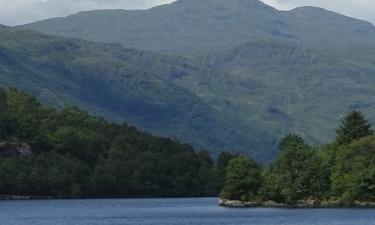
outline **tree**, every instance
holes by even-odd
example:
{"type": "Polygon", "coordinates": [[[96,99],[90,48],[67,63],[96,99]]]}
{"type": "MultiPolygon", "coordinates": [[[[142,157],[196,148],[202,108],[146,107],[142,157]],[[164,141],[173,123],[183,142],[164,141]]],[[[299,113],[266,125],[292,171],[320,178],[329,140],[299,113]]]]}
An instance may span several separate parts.
{"type": "Polygon", "coordinates": [[[225,199],[250,201],[254,199],[258,193],[259,188],[261,183],[260,169],[254,161],[247,158],[243,156],[238,156],[230,161],[227,168],[227,172],[225,181],[225,185],[221,193],[221,197],[225,199]]]}
{"type": "Polygon", "coordinates": [[[272,163],[269,169],[263,175],[263,179],[264,181],[261,190],[261,192],[266,199],[294,204],[298,200],[314,195],[320,191],[320,185],[315,185],[321,183],[319,180],[320,174],[320,160],[317,158],[316,153],[311,147],[305,144],[303,140],[297,136],[287,135],[280,143],[280,154],[273,164],[272,163]]]}
{"type": "Polygon", "coordinates": [[[375,160],[375,137],[369,136],[352,142],[351,144],[342,146],[336,157],[336,161],[332,171],[332,190],[334,195],[343,199],[345,204],[347,204],[354,200],[375,201],[375,164],[373,163],[375,160]]]}
{"type": "Polygon", "coordinates": [[[300,145],[305,145],[304,139],[301,137],[297,135],[292,134],[288,134],[280,141],[279,146],[279,151],[282,151],[289,148],[293,146],[300,145]]]}
{"type": "Polygon", "coordinates": [[[354,111],[350,113],[343,119],[339,128],[336,132],[337,134],[336,142],[340,145],[345,145],[349,144],[353,141],[368,136],[373,135],[373,130],[371,129],[371,125],[365,118],[362,113],[357,111],[354,111]]]}
{"type": "Polygon", "coordinates": [[[217,162],[213,172],[214,172],[215,182],[216,183],[215,185],[218,190],[217,193],[220,193],[220,190],[222,190],[225,184],[225,179],[227,167],[229,162],[233,159],[239,156],[238,154],[234,154],[227,151],[222,151],[224,152],[221,152],[217,160],[217,162]]]}
{"type": "Polygon", "coordinates": [[[221,152],[217,160],[217,165],[218,167],[226,169],[227,166],[230,160],[239,156],[238,154],[234,154],[227,151],[222,151],[224,152],[221,152]]]}
{"type": "Polygon", "coordinates": [[[9,128],[8,123],[6,116],[8,106],[7,105],[7,96],[5,91],[1,90],[0,91],[0,139],[5,138],[9,132],[9,128]]]}
{"type": "Polygon", "coordinates": [[[6,92],[2,90],[0,90],[0,116],[2,116],[6,110],[7,108],[7,99],[6,92]]]}

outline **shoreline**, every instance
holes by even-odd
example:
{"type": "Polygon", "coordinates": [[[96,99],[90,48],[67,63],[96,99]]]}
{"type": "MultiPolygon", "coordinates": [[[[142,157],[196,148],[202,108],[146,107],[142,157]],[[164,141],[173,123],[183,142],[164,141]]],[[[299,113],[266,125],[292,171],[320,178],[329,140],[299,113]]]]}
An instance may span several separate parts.
{"type": "Polygon", "coordinates": [[[106,199],[203,199],[207,198],[218,199],[218,197],[207,196],[189,197],[161,197],[86,197],[66,198],[62,198],[50,196],[30,196],[4,195],[0,195],[0,201],[13,200],[15,201],[20,200],[85,200],[106,199]]]}
{"type": "MultiPolygon", "coordinates": [[[[255,202],[247,201],[231,200],[218,198],[218,207],[219,206],[227,208],[271,208],[310,209],[348,208],[375,208],[375,202],[371,202],[355,201],[352,205],[346,206],[339,201],[334,201],[332,200],[328,201],[306,200],[300,200],[295,204],[291,205],[283,203],[280,203],[273,201],[255,202]]],[[[37,200],[84,200],[107,199],[180,199],[203,198],[216,198],[218,197],[147,197],[139,198],[135,197],[119,198],[114,197],[108,198],[60,198],[48,196],[10,196],[0,195],[0,201],[37,200]]]]}
{"type": "Polygon", "coordinates": [[[10,195],[0,195],[0,201],[5,200],[47,200],[54,199],[53,197],[45,196],[26,196],[10,195]]]}
{"type": "Polygon", "coordinates": [[[375,208],[375,202],[370,202],[354,201],[353,205],[347,206],[343,205],[340,201],[328,201],[306,200],[300,200],[295,204],[291,205],[283,203],[279,203],[274,201],[254,202],[250,202],[235,200],[219,199],[218,205],[223,207],[232,208],[260,208],[258,207],[265,208],[302,208],[300,209],[309,208],[315,209],[323,208],[321,209],[328,208],[375,208]]]}

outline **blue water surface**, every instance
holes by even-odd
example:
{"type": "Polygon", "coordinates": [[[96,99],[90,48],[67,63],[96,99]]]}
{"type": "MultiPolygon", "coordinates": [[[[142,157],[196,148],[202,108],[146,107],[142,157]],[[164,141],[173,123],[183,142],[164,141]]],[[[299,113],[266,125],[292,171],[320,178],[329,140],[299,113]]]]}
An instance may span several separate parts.
{"type": "Polygon", "coordinates": [[[371,209],[277,209],[269,208],[235,209],[224,208],[217,206],[217,198],[192,198],[190,199],[102,199],[94,200],[41,200],[19,201],[0,201],[0,225],[222,225],[341,225],[375,225],[375,210],[371,209]]]}

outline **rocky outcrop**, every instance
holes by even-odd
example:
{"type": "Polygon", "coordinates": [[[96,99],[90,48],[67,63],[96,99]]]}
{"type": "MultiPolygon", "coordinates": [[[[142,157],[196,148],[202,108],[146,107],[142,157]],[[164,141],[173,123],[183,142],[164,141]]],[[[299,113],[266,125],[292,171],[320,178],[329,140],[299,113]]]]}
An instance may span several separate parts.
{"type": "Polygon", "coordinates": [[[237,200],[233,200],[219,199],[219,206],[229,207],[238,208],[256,207],[257,207],[260,205],[256,202],[246,202],[237,200]]]}
{"type": "Polygon", "coordinates": [[[9,141],[0,141],[0,157],[16,157],[18,156],[23,157],[28,156],[32,154],[32,149],[30,145],[29,144],[20,142],[18,139],[14,138],[13,140],[9,141]]]}
{"type": "Polygon", "coordinates": [[[4,195],[0,195],[0,200],[28,200],[32,199],[31,197],[27,196],[14,196],[4,195]]]}
{"type": "Polygon", "coordinates": [[[369,208],[375,208],[375,202],[366,202],[356,201],[355,200],[354,205],[358,207],[369,208]]]}

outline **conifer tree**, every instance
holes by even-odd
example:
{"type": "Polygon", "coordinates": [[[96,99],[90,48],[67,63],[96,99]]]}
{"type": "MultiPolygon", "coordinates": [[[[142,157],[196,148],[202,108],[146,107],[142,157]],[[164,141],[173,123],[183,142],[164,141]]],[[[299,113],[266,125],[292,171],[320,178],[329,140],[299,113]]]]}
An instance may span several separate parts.
{"type": "Polygon", "coordinates": [[[373,130],[371,129],[371,125],[365,118],[362,113],[357,111],[354,111],[350,113],[343,119],[339,128],[336,132],[337,134],[336,142],[341,145],[346,145],[351,143],[352,141],[360,139],[367,136],[373,135],[373,130]]]}

